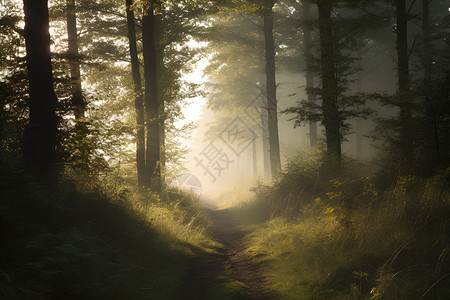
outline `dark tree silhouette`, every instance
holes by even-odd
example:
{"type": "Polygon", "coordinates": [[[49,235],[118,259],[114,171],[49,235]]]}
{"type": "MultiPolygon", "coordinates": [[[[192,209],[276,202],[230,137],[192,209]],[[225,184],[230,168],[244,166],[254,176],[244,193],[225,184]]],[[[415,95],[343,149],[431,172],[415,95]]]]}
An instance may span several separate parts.
{"type": "Polygon", "coordinates": [[[160,150],[160,123],[158,111],[159,107],[158,94],[157,57],[155,42],[155,34],[156,30],[153,4],[151,0],[146,9],[143,18],[143,45],[144,67],[145,89],[145,97],[144,97],[146,113],[147,138],[146,145],[146,168],[145,175],[148,186],[152,188],[155,192],[160,193],[161,189],[160,150]]]}
{"type": "Polygon", "coordinates": [[[30,115],[29,124],[24,137],[24,157],[27,165],[35,171],[45,175],[50,175],[54,173],[55,163],[55,150],[57,127],[57,121],[55,113],[57,98],[54,91],[51,61],[50,45],[49,24],[48,5],[47,0],[24,0],[25,26],[25,36],[27,56],[27,63],[29,86],[29,111],[30,115]]]}
{"type": "Polygon", "coordinates": [[[409,63],[408,44],[408,13],[406,10],[406,5],[405,0],[396,0],[396,16],[397,48],[398,70],[398,87],[400,114],[400,146],[406,166],[410,165],[412,158],[412,152],[413,148],[411,128],[412,120],[411,112],[410,93],[409,63]]]}
{"type": "Polygon", "coordinates": [[[331,11],[332,13],[332,5],[330,1],[326,0],[321,0],[317,2],[319,10],[319,23],[320,39],[322,88],[321,92],[322,100],[323,122],[325,128],[327,151],[327,164],[330,169],[335,169],[339,168],[341,157],[341,144],[340,123],[337,99],[337,85],[335,61],[335,55],[331,11]]]}
{"type": "Polygon", "coordinates": [[[132,72],[134,86],[136,119],[137,124],[136,147],[136,157],[137,167],[138,185],[145,185],[145,179],[144,175],[145,169],[145,131],[144,122],[145,118],[142,85],[137,48],[136,37],[135,19],[132,7],[133,3],[133,0],[126,0],[127,23],[129,47],[130,53],[132,72]]]}
{"type": "MultiPolygon", "coordinates": [[[[305,74],[306,84],[306,88],[308,96],[308,100],[310,103],[314,103],[316,99],[316,95],[310,90],[314,88],[314,73],[312,69],[312,64],[310,60],[312,53],[313,48],[312,41],[311,31],[307,26],[303,26],[303,34],[304,50],[304,54],[307,56],[306,61],[306,69],[305,74]]],[[[310,146],[313,147],[317,145],[317,126],[316,122],[311,120],[309,124],[310,146]]],[[[307,1],[303,1],[302,12],[303,21],[311,21],[311,14],[310,12],[311,8],[311,4],[307,1]]]]}
{"type": "Polygon", "coordinates": [[[281,172],[281,166],[279,142],[278,128],[277,107],[276,89],[275,68],[275,44],[273,34],[273,10],[274,1],[270,3],[266,3],[263,9],[265,46],[266,66],[265,68],[266,76],[267,105],[268,115],[269,146],[270,152],[270,158],[271,172],[272,176],[275,176],[281,172]]]}
{"type": "Polygon", "coordinates": [[[78,47],[77,25],[75,7],[75,0],[67,0],[67,22],[68,44],[69,63],[71,80],[72,107],[76,120],[80,120],[84,118],[85,114],[86,104],[82,92],[82,85],[80,71],[80,61],[78,47]]]}

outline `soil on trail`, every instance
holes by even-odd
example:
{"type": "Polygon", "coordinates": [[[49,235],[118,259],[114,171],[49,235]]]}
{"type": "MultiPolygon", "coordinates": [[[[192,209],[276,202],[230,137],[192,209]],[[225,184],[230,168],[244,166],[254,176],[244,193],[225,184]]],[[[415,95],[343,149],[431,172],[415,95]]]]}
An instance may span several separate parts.
{"type": "Polygon", "coordinates": [[[211,233],[216,241],[223,245],[217,252],[218,253],[199,257],[191,262],[185,280],[181,289],[178,294],[177,299],[213,299],[208,294],[214,286],[213,280],[222,274],[227,274],[234,283],[239,285],[239,289],[232,291],[227,291],[225,298],[220,297],[219,299],[275,299],[274,293],[269,289],[260,266],[253,263],[245,253],[245,246],[243,242],[244,232],[238,228],[241,224],[236,223],[229,208],[224,210],[209,210],[213,224],[211,227],[211,233]]]}

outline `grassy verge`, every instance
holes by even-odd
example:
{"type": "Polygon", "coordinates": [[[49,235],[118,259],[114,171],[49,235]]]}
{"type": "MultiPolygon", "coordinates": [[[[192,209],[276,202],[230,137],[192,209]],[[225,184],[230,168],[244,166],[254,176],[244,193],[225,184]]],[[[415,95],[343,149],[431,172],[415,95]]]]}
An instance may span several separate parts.
{"type": "Polygon", "coordinates": [[[188,262],[192,255],[209,251],[214,244],[204,231],[207,222],[199,210],[188,212],[162,204],[156,197],[149,195],[148,191],[136,190],[117,180],[104,180],[101,185],[91,183],[89,188],[84,184],[75,184],[69,180],[61,180],[58,191],[50,192],[20,171],[4,167],[0,173],[0,226],[2,233],[2,244],[0,252],[0,299],[173,299],[183,280],[188,262]]]}
{"type": "Polygon", "coordinates": [[[364,166],[347,165],[339,177],[326,180],[319,177],[318,163],[313,159],[302,158],[290,165],[287,172],[277,182],[270,186],[261,185],[255,188],[256,200],[246,208],[247,212],[256,209],[265,211],[266,222],[256,227],[247,237],[248,253],[257,262],[265,264],[267,277],[282,299],[447,299],[450,294],[450,196],[448,185],[450,178],[450,170],[444,171],[432,178],[422,179],[412,175],[387,178],[384,173],[370,174],[364,166]]]}

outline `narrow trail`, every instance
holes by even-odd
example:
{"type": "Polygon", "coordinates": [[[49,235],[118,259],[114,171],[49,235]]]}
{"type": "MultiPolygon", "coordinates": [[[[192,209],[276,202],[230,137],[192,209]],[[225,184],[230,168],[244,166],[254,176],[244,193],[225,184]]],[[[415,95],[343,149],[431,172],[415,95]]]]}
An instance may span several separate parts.
{"type": "Polygon", "coordinates": [[[222,274],[231,274],[233,281],[238,282],[242,288],[238,291],[231,295],[227,293],[228,297],[219,299],[275,299],[274,293],[268,288],[268,284],[260,267],[251,261],[245,252],[245,246],[243,242],[244,232],[238,228],[241,224],[236,223],[229,208],[224,210],[209,210],[213,224],[211,227],[211,233],[214,239],[222,245],[217,254],[212,254],[195,259],[190,265],[188,270],[188,274],[180,291],[179,291],[177,299],[213,299],[208,297],[208,292],[213,282],[213,279],[222,274]]]}

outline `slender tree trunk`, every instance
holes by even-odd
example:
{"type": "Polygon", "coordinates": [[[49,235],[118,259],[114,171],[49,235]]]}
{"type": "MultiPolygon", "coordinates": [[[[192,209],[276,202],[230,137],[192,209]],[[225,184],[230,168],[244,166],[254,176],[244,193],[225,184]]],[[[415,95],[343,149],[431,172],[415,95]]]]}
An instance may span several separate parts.
{"type": "Polygon", "coordinates": [[[29,89],[30,98],[28,103],[30,116],[29,120],[29,124],[24,137],[24,157],[27,164],[34,171],[43,176],[48,176],[50,181],[56,180],[55,159],[55,152],[57,128],[57,121],[55,113],[57,98],[54,91],[51,61],[48,6],[47,0],[24,0],[25,26],[25,38],[27,55],[26,62],[28,71],[29,89]]]}
{"type": "Polygon", "coordinates": [[[431,54],[430,35],[429,12],[429,4],[432,0],[422,0],[422,6],[423,14],[422,18],[423,36],[423,46],[424,56],[423,60],[424,74],[424,81],[426,85],[431,77],[431,54]]]}
{"type": "Polygon", "coordinates": [[[257,176],[258,171],[257,168],[257,153],[256,140],[254,140],[252,144],[252,150],[253,168],[253,177],[256,178],[257,176]]]}
{"type": "MultiPolygon", "coordinates": [[[[68,63],[70,71],[71,101],[71,105],[75,118],[76,123],[74,128],[76,143],[86,143],[86,137],[88,134],[88,126],[84,119],[87,105],[84,97],[83,96],[81,75],[80,68],[80,62],[78,38],[77,34],[76,1],[74,0],[66,0],[66,4],[67,10],[66,14],[67,20],[68,46],[68,63]]],[[[90,174],[90,168],[89,157],[91,153],[90,148],[81,146],[82,150],[78,158],[78,162],[81,163],[82,168],[79,171],[90,174]]]]}
{"type": "Polygon", "coordinates": [[[264,72],[260,72],[259,75],[258,82],[260,83],[261,101],[260,105],[262,109],[261,110],[260,120],[261,124],[261,131],[262,149],[263,169],[264,173],[263,176],[264,180],[271,180],[270,153],[269,146],[268,123],[268,118],[267,97],[263,97],[266,91],[266,88],[263,83],[266,81],[266,76],[264,72]]]}
{"type": "Polygon", "coordinates": [[[127,23],[128,31],[128,37],[130,54],[134,89],[134,101],[135,107],[137,128],[136,139],[136,161],[137,167],[138,185],[143,186],[145,185],[145,175],[144,177],[145,169],[145,132],[144,119],[145,121],[143,94],[137,47],[136,38],[136,34],[134,14],[132,8],[133,0],[126,0],[127,23]]]}
{"type": "MultiPolygon", "coordinates": [[[[159,130],[160,128],[160,168],[161,180],[162,186],[161,187],[164,191],[165,187],[166,174],[167,176],[166,169],[166,145],[165,141],[166,137],[165,119],[161,117],[160,125],[159,130]]],[[[163,98],[161,98],[161,101],[159,109],[159,116],[163,116],[164,115],[165,107],[163,98]]]]}
{"type": "Polygon", "coordinates": [[[408,20],[405,0],[396,0],[396,10],[397,32],[397,45],[398,67],[399,96],[400,112],[400,145],[405,162],[405,166],[409,166],[412,161],[412,151],[413,145],[411,131],[412,122],[411,113],[411,105],[409,100],[410,92],[409,65],[408,49],[407,24],[408,20]]]}
{"type": "Polygon", "coordinates": [[[74,112],[75,118],[78,121],[84,118],[85,114],[86,104],[82,92],[82,86],[80,68],[80,62],[78,48],[78,43],[77,30],[76,19],[75,0],[67,0],[67,21],[68,43],[69,64],[71,77],[72,108],[74,112]]]}
{"type": "Polygon", "coordinates": [[[267,116],[263,113],[261,115],[262,133],[261,137],[262,141],[262,148],[263,152],[262,154],[264,170],[264,177],[266,180],[270,180],[271,178],[270,166],[269,151],[269,147],[268,124],[267,116]]]}
{"type": "MultiPolygon", "coordinates": [[[[310,91],[314,88],[314,73],[311,64],[310,59],[312,55],[312,42],[311,31],[305,25],[303,29],[304,47],[304,51],[306,58],[306,70],[305,74],[306,84],[306,89],[308,97],[308,102],[313,103],[316,101],[316,95],[310,91]]],[[[310,146],[314,148],[317,144],[317,126],[316,122],[310,121],[309,124],[310,146]]],[[[310,13],[311,5],[308,1],[303,1],[303,21],[310,21],[311,17],[310,13]]]]}
{"type": "MultiPolygon", "coordinates": [[[[166,146],[165,139],[166,141],[165,112],[165,103],[166,99],[165,94],[165,90],[170,87],[165,85],[165,78],[164,49],[164,45],[155,45],[156,49],[157,65],[157,69],[160,80],[158,87],[158,91],[159,95],[158,98],[159,104],[158,111],[158,115],[160,118],[159,128],[160,132],[160,168],[162,188],[165,189],[166,167],[166,146]]],[[[155,17],[155,26],[157,34],[157,40],[162,40],[159,38],[164,36],[164,26],[162,23],[162,19],[160,14],[159,16],[155,17]]]]}
{"type": "Polygon", "coordinates": [[[327,151],[327,168],[330,170],[336,170],[340,168],[341,152],[340,121],[337,100],[337,84],[335,64],[335,54],[333,37],[332,20],[331,14],[332,8],[330,1],[326,0],[321,0],[317,2],[319,10],[319,20],[320,42],[321,54],[322,98],[323,122],[325,128],[327,151]]]}
{"type": "Polygon", "coordinates": [[[236,152],[235,155],[235,159],[234,159],[236,163],[235,165],[236,175],[237,178],[242,175],[242,173],[240,169],[241,164],[240,161],[240,154],[239,156],[236,152]]]}
{"type": "Polygon", "coordinates": [[[430,119],[429,123],[430,129],[430,148],[434,149],[435,155],[438,162],[440,158],[440,146],[438,124],[435,109],[431,100],[430,93],[432,88],[430,86],[432,73],[431,48],[430,32],[429,11],[429,5],[432,0],[422,0],[422,5],[423,15],[422,19],[423,35],[423,47],[424,55],[423,59],[424,81],[424,91],[428,118],[430,119]]]}
{"type": "Polygon", "coordinates": [[[246,157],[247,156],[245,160],[246,163],[245,168],[244,174],[245,178],[252,178],[252,171],[253,167],[252,160],[252,153],[251,149],[247,148],[244,153],[245,153],[246,157]]]}
{"type": "Polygon", "coordinates": [[[147,134],[146,149],[146,175],[149,179],[149,187],[160,195],[161,189],[160,150],[160,122],[158,114],[159,106],[158,96],[157,55],[155,45],[155,18],[153,12],[153,7],[149,7],[144,14],[143,21],[143,44],[144,66],[145,88],[145,93],[144,102],[145,100],[147,134]]]}
{"type": "MultiPolygon", "coordinates": [[[[363,156],[363,149],[362,145],[363,135],[363,123],[361,118],[357,118],[356,121],[355,125],[356,139],[356,157],[358,160],[362,160],[363,156]]],[[[362,72],[361,72],[363,68],[362,63],[363,54],[360,48],[358,51],[358,72],[355,74],[357,75],[356,82],[356,90],[357,94],[361,93],[362,91],[362,83],[363,79],[362,72]]]]}
{"type": "Polygon", "coordinates": [[[271,174],[273,178],[281,172],[281,162],[280,155],[278,131],[277,108],[276,88],[275,69],[275,44],[273,34],[273,18],[272,5],[270,5],[265,9],[264,18],[265,53],[266,64],[265,68],[266,76],[267,103],[268,115],[268,123],[270,155],[271,174]]]}

